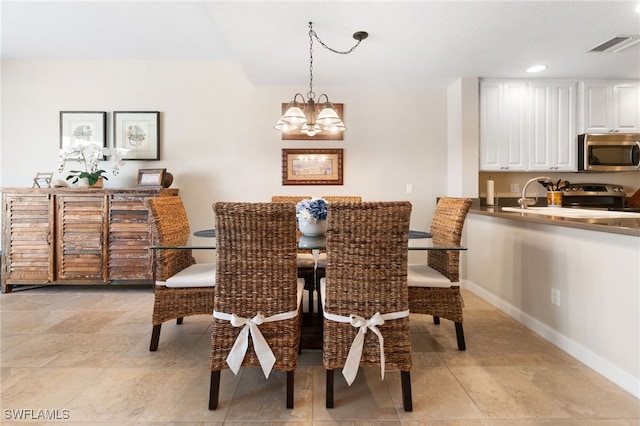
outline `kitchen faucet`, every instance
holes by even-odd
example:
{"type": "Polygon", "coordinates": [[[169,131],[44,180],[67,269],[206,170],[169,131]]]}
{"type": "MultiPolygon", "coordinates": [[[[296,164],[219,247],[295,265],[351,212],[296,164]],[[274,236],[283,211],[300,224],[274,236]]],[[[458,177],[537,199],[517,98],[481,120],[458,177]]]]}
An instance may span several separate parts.
{"type": "Polygon", "coordinates": [[[526,182],[522,190],[521,198],[518,199],[518,203],[522,209],[526,209],[528,205],[532,205],[535,204],[535,200],[533,199],[526,198],[526,192],[527,188],[531,183],[536,181],[541,182],[551,182],[551,177],[537,177],[533,178],[526,182]]]}

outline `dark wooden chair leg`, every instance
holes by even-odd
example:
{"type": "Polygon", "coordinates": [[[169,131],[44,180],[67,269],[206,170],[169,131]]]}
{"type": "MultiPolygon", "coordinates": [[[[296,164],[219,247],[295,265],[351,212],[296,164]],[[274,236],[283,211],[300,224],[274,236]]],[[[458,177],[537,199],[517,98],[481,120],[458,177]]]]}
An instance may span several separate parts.
{"type": "Polygon", "coordinates": [[[463,326],[462,322],[455,322],[456,335],[457,339],[458,347],[460,351],[464,351],[466,350],[466,346],[464,337],[463,326]]]}
{"type": "Polygon", "coordinates": [[[152,351],[156,351],[158,347],[161,328],[162,324],[158,324],[153,326],[151,341],[149,350],[152,351]]]}
{"type": "Polygon", "coordinates": [[[409,412],[413,411],[412,402],[412,396],[410,375],[410,371],[401,371],[401,380],[402,392],[403,406],[405,411],[409,412]]]}
{"type": "Polygon", "coordinates": [[[334,387],[334,370],[326,370],[326,408],[334,408],[334,393],[333,395],[334,387]]]}
{"type": "Polygon", "coordinates": [[[219,395],[220,378],[221,370],[211,371],[210,389],[209,406],[209,410],[216,410],[218,405],[219,395]]]}
{"type": "Polygon", "coordinates": [[[288,409],[292,409],[294,405],[294,372],[293,370],[291,371],[287,371],[287,399],[286,406],[288,409]]]}
{"type": "Polygon", "coordinates": [[[183,317],[178,317],[176,323],[178,324],[182,324],[183,322],[183,317]]]}
{"type": "Polygon", "coordinates": [[[439,323],[440,325],[440,317],[436,316],[433,316],[433,320],[434,324],[438,325],[439,323]]]}

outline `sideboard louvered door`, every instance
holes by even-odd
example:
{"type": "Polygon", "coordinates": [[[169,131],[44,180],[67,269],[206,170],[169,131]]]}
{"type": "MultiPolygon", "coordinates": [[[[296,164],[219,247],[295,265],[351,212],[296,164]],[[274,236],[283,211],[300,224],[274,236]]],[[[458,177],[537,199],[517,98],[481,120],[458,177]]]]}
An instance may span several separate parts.
{"type": "Polygon", "coordinates": [[[109,258],[108,263],[110,280],[152,280],[153,276],[152,263],[152,258],[149,254],[149,247],[151,243],[151,235],[148,220],[148,213],[143,201],[149,194],[113,194],[110,199],[109,216],[109,258]]]}
{"type": "Polygon", "coordinates": [[[106,198],[104,194],[90,195],[59,195],[56,202],[57,206],[56,224],[57,238],[56,256],[57,260],[56,281],[74,281],[79,280],[86,284],[95,281],[96,285],[107,281],[107,272],[104,245],[106,230],[106,198]]]}
{"type": "Polygon", "coordinates": [[[17,284],[42,284],[53,280],[53,198],[51,194],[34,195],[36,194],[15,195],[3,194],[3,246],[2,267],[3,281],[8,280],[17,284]]]}

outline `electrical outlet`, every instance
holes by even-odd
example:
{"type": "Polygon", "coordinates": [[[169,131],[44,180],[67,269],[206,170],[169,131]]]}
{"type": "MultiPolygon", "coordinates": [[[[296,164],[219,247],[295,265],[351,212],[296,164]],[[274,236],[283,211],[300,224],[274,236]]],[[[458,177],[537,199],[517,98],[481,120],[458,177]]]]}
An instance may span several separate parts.
{"type": "Polygon", "coordinates": [[[515,193],[519,193],[520,191],[520,184],[516,183],[512,183],[510,186],[510,192],[515,193]]]}
{"type": "Polygon", "coordinates": [[[556,289],[557,288],[552,288],[551,291],[551,303],[557,306],[559,306],[561,305],[560,290],[556,289]]]}

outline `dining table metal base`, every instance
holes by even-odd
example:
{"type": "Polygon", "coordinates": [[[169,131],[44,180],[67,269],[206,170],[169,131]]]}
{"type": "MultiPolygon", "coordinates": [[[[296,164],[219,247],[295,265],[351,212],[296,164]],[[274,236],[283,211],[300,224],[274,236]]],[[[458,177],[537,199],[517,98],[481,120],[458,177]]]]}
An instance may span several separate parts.
{"type": "Polygon", "coordinates": [[[322,322],[322,314],[317,312],[313,313],[309,313],[305,312],[303,315],[300,347],[303,349],[322,349],[323,345],[322,322]]]}

